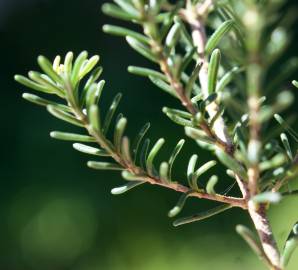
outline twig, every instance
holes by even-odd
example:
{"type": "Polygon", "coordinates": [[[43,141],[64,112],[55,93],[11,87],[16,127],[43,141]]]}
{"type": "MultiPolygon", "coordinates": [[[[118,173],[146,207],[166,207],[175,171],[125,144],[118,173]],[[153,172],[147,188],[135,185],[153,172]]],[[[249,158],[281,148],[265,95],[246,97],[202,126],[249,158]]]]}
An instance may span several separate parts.
{"type": "MultiPolygon", "coordinates": [[[[192,36],[194,44],[197,48],[197,52],[199,56],[198,62],[202,64],[202,67],[199,73],[199,78],[202,91],[205,98],[209,97],[208,86],[208,60],[205,54],[206,36],[204,23],[204,19],[209,9],[213,2],[208,0],[199,5],[196,9],[189,7],[184,11],[184,19],[189,23],[192,28],[192,36]],[[198,9],[200,13],[197,13],[198,9]]],[[[231,155],[233,155],[234,149],[233,143],[228,134],[223,118],[220,115],[215,121],[213,125],[214,132],[216,136],[224,145],[224,150],[231,155]]],[[[215,101],[210,104],[206,108],[211,118],[218,114],[219,108],[215,101]]]]}
{"type": "MultiPolygon", "coordinates": [[[[257,206],[252,203],[248,203],[248,210],[251,217],[258,232],[264,252],[270,261],[271,265],[275,270],[279,270],[280,260],[280,255],[269,224],[266,214],[266,210],[264,205],[257,206]]],[[[192,36],[195,46],[196,44],[199,59],[203,64],[199,75],[202,91],[206,98],[208,95],[208,60],[204,53],[206,41],[206,36],[204,24],[204,20],[207,14],[198,14],[196,9],[189,7],[184,12],[185,16],[184,17],[192,27],[192,36]]],[[[259,136],[260,128],[258,116],[259,109],[258,92],[254,91],[250,97],[249,102],[251,125],[251,134],[250,143],[251,147],[259,147],[259,136]]],[[[259,169],[258,164],[256,161],[248,170],[249,183],[248,187],[238,175],[236,179],[243,196],[247,200],[258,192],[257,188],[259,176],[259,169]]],[[[226,146],[226,152],[230,154],[233,158],[234,146],[229,136],[223,119],[219,117],[214,124],[214,129],[218,138],[225,142],[226,146]]],[[[208,113],[213,116],[219,111],[218,107],[216,103],[212,103],[207,109],[208,113]]],[[[209,7],[212,1],[206,0],[202,5],[204,6],[204,4],[209,7]]],[[[204,11],[208,12],[209,8],[208,8],[204,11]]],[[[256,78],[248,78],[252,80],[256,78]]]]}
{"type": "MultiPolygon", "coordinates": [[[[68,102],[71,109],[73,113],[79,121],[81,121],[88,132],[92,137],[94,137],[97,143],[110,154],[113,159],[129,172],[140,176],[140,180],[142,180],[148,183],[161,186],[183,193],[187,193],[191,191],[191,189],[183,185],[173,182],[166,183],[162,181],[158,178],[153,177],[149,175],[141,168],[128,163],[123,159],[121,154],[111,147],[106,141],[97,131],[92,128],[87,117],[81,110],[79,106],[70,100],[74,100],[72,96],[73,92],[69,84],[66,88],[68,95],[68,102]]],[[[234,207],[238,207],[246,209],[246,202],[242,198],[238,198],[216,194],[210,194],[196,191],[192,191],[190,196],[219,202],[228,204],[234,207]]]]}
{"type": "MultiPolygon", "coordinates": [[[[262,146],[260,133],[261,131],[261,125],[259,116],[260,108],[260,104],[259,100],[261,88],[262,68],[262,64],[260,52],[261,49],[259,45],[260,44],[263,22],[260,16],[260,11],[253,3],[247,11],[250,16],[254,16],[254,19],[247,20],[244,24],[247,30],[247,45],[246,43],[248,54],[247,65],[247,89],[249,113],[250,125],[250,136],[248,146],[248,158],[250,165],[248,169],[248,175],[250,198],[261,192],[258,190],[260,175],[259,160],[262,146]]],[[[248,208],[249,213],[257,231],[264,251],[271,263],[273,268],[277,270],[281,269],[280,264],[280,254],[267,217],[266,208],[266,204],[261,204],[257,205],[251,201],[249,201],[248,208]]]]}
{"type": "Polygon", "coordinates": [[[264,204],[259,205],[255,205],[251,200],[248,205],[248,211],[257,231],[263,248],[264,252],[269,260],[273,270],[279,270],[283,269],[279,266],[280,264],[280,256],[272,231],[271,227],[266,214],[266,205],[264,204]]]}

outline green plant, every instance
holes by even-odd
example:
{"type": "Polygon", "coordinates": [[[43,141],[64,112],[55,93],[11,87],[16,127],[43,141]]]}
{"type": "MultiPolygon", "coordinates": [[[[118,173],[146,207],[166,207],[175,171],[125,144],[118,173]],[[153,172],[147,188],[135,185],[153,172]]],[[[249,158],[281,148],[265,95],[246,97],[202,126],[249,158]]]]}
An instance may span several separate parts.
{"type": "MultiPolygon", "coordinates": [[[[241,224],[236,227],[237,231],[270,269],[280,270],[285,268],[298,242],[298,224],[294,225],[281,254],[276,244],[267,216],[268,206],[279,202],[282,197],[298,193],[287,189],[287,184],[298,176],[298,156],[292,149],[286,133],[297,143],[298,136],[278,113],[286,109],[294,99],[290,91],[281,91],[272,102],[272,90],[283,88],[282,82],[290,76],[296,64],[286,62],[278,77],[270,78],[270,66],[277,61],[289,42],[289,37],[284,28],[290,23],[282,17],[281,9],[283,1],[273,0],[219,1],[182,1],[172,4],[164,0],[114,0],[115,4],[104,4],[102,9],[105,14],[141,26],[143,34],[123,27],[108,25],[103,26],[104,32],[125,37],[129,45],[141,55],[156,64],[158,70],[142,67],[129,66],[128,71],[134,74],[147,77],[158,87],[180,101],[183,108],[163,108],[163,112],[174,122],[184,127],[186,135],[197,142],[200,147],[213,153],[227,169],[227,174],[234,178],[241,192],[242,197],[233,197],[216,193],[217,176],[213,175],[204,188],[200,183],[200,176],[215,165],[216,161],[210,161],[197,168],[198,155],[191,155],[187,170],[187,186],[172,177],[175,159],[184,145],[184,139],[178,142],[169,159],[158,166],[153,161],[166,140],[160,139],[150,148],[150,139],[144,139],[150,125],[146,123],[132,142],[124,134],[127,120],[121,113],[116,116],[113,139],[107,136],[122,95],[116,95],[107,113],[103,115],[98,105],[105,82],[99,79],[103,68],[97,66],[99,56],[88,57],[87,52],[83,52],[75,58],[71,52],[66,55],[62,64],[60,55],[52,63],[43,56],[38,57],[38,63],[43,73],[30,71],[27,78],[20,75],[15,76],[16,81],[39,92],[58,96],[64,103],[48,100],[26,92],[23,96],[26,100],[46,107],[51,114],[64,121],[85,129],[89,135],[75,134],[55,131],[50,134],[55,139],[75,141],[73,147],[77,150],[91,155],[110,158],[108,162],[89,161],[87,166],[100,170],[120,170],[127,183],[112,190],[112,194],[120,194],[145,183],[162,186],[182,193],[177,205],[168,213],[171,218],[180,213],[188,197],[194,197],[216,201],[221,203],[218,207],[174,222],[176,226],[210,217],[236,206],[248,212],[255,226],[258,236],[241,224]],[[274,133],[268,131],[268,125],[273,125],[274,133]],[[206,34],[206,29],[213,32],[210,36],[206,34]],[[280,142],[274,138],[280,134],[280,142]]],[[[298,87],[298,82],[294,81],[294,86],[298,87]]]]}

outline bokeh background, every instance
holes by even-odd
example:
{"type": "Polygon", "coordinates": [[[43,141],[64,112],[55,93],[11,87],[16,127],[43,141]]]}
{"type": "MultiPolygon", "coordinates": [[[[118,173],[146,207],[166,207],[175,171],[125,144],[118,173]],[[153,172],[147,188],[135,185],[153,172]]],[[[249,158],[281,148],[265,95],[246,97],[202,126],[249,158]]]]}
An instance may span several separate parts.
{"type": "MultiPolygon", "coordinates": [[[[148,62],[131,50],[124,40],[101,33],[101,25],[115,22],[101,13],[100,8],[102,2],[98,0],[0,0],[0,92],[1,125],[0,200],[0,270],[58,270],[62,269],[83,270],[175,270],[222,269],[237,270],[265,269],[246,245],[234,231],[235,225],[241,223],[251,225],[248,217],[240,210],[231,210],[206,221],[175,228],[171,225],[172,221],[167,216],[168,210],[175,204],[178,197],[176,193],[152,186],[143,186],[122,196],[112,196],[109,190],[123,182],[118,173],[107,173],[90,170],[85,165],[88,157],[73,150],[70,143],[49,139],[49,131],[54,130],[72,131],[71,127],[50,116],[44,109],[25,102],[20,96],[24,88],[14,82],[12,77],[16,73],[25,74],[28,70],[37,69],[36,56],[42,54],[52,58],[58,53],[62,55],[71,50],[77,53],[85,49],[91,54],[100,54],[107,84],[102,103],[103,111],[118,91],[125,93],[120,107],[129,120],[128,134],[133,135],[147,120],[152,123],[151,138],[165,137],[167,141],[163,154],[166,159],[170,150],[180,138],[184,137],[183,130],[171,123],[161,112],[162,105],[172,106],[179,105],[143,78],[136,77],[127,73],[126,69],[129,64],[147,66],[148,62]]],[[[280,205],[271,207],[270,217],[280,245],[285,239],[291,227],[298,219],[298,198],[284,199],[280,205]]],[[[204,152],[191,142],[188,142],[176,167],[177,177],[184,178],[188,158],[195,152],[199,153],[201,163],[211,158],[208,153],[204,152]]],[[[202,200],[190,200],[183,214],[190,214],[216,205],[202,200]]],[[[297,23],[292,26],[293,39],[284,59],[297,54],[298,30],[297,23]]],[[[225,176],[219,165],[217,171],[221,178],[220,190],[233,181],[225,176]]],[[[298,270],[298,251],[288,269],[298,270]]],[[[297,13],[298,2],[289,0],[288,6],[297,13]]],[[[297,102],[288,113],[296,113],[297,102]]]]}

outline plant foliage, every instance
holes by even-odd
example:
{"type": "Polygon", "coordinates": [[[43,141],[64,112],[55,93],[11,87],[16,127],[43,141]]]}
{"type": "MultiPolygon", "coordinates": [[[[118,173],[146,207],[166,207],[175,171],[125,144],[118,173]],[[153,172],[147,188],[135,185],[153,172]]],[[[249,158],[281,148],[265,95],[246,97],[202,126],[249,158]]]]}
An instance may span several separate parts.
{"type": "MultiPolygon", "coordinates": [[[[118,109],[122,94],[117,94],[106,112],[101,111],[101,96],[106,82],[100,79],[102,68],[97,66],[100,56],[89,57],[85,51],[75,57],[70,51],[63,59],[58,55],[52,62],[43,56],[37,57],[41,72],[30,71],[27,77],[16,75],[15,80],[43,96],[25,93],[23,97],[29,101],[45,107],[54,117],[83,129],[79,135],[62,131],[54,131],[49,134],[56,139],[74,141],[73,148],[93,157],[87,164],[91,168],[99,170],[116,170],[122,172],[122,176],[126,181],[122,186],[112,189],[112,194],[118,195],[146,183],[162,186],[180,192],[181,196],[176,205],[169,212],[169,217],[174,217],[181,212],[189,197],[196,197],[215,201],[221,203],[216,207],[195,215],[174,221],[175,226],[204,219],[220,213],[233,207],[239,207],[249,212],[260,238],[242,224],[237,226],[237,231],[270,269],[284,269],[297,243],[297,224],[293,229],[280,256],[266,214],[268,206],[279,201],[285,196],[298,193],[287,189],[288,182],[298,178],[298,157],[295,145],[298,141],[298,135],[280,114],[292,104],[294,98],[291,91],[282,89],[283,83],[291,74],[295,67],[285,63],[281,73],[269,83],[265,83],[270,74],[272,66],[287,47],[289,38],[279,12],[284,1],[210,1],[178,1],[175,5],[166,1],[116,0],[103,5],[102,10],[107,15],[139,26],[143,30],[139,32],[123,26],[103,25],[103,31],[113,35],[123,37],[131,48],[148,60],[148,67],[128,66],[128,72],[148,78],[154,85],[180,101],[181,108],[161,108],[166,116],[172,121],[185,129],[185,134],[205,150],[211,151],[227,170],[227,174],[232,177],[242,193],[242,197],[233,197],[226,194],[234,186],[230,186],[224,194],[217,192],[216,184],[222,180],[216,175],[212,175],[207,182],[202,180],[206,172],[216,165],[215,159],[198,166],[198,154],[191,155],[185,173],[188,184],[173,178],[175,161],[185,142],[182,138],[174,148],[168,159],[159,164],[155,161],[165,143],[165,139],[161,138],[152,143],[146,135],[151,124],[146,123],[132,141],[125,133],[128,120],[118,109]],[[279,133],[268,131],[268,126],[279,133]],[[49,98],[56,95],[59,100],[49,98]],[[279,89],[276,96],[273,89],[279,89]]],[[[293,80],[293,85],[298,87],[298,83],[293,80]]]]}

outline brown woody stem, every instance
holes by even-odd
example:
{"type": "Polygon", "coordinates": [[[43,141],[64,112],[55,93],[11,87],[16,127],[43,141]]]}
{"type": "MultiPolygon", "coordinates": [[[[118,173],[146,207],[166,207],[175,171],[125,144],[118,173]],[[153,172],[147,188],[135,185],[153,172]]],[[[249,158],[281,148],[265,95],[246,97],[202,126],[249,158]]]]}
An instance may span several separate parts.
{"type": "MultiPolygon", "coordinates": [[[[249,184],[245,183],[241,178],[236,175],[236,179],[247,205],[250,216],[258,233],[265,256],[270,265],[273,270],[281,270],[280,265],[280,256],[270,225],[266,213],[266,205],[256,205],[248,200],[258,192],[259,167],[256,161],[248,170],[249,184]]],[[[208,97],[208,60],[205,54],[206,35],[205,30],[204,21],[209,11],[212,1],[207,0],[195,8],[191,6],[187,6],[187,9],[181,12],[183,19],[189,23],[192,28],[192,36],[195,47],[196,46],[199,57],[199,61],[203,63],[199,76],[202,91],[204,96],[208,97]]],[[[250,132],[250,145],[253,147],[259,147],[260,125],[258,121],[259,105],[257,88],[250,96],[249,103],[251,127],[250,132]]],[[[234,146],[229,136],[223,119],[220,116],[214,126],[214,131],[217,137],[223,141],[226,146],[225,151],[234,158],[234,146]]],[[[214,103],[207,108],[209,115],[215,115],[218,110],[218,104],[214,103]]],[[[252,77],[256,75],[253,69],[254,65],[252,68],[252,76],[248,80],[257,79],[252,77]]],[[[258,59],[253,57],[252,62],[258,59]]],[[[258,81],[261,77],[257,77],[258,81]]]]}
{"type": "Polygon", "coordinates": [[[272,269],[277,270],[281,270],[280,263],[280,255],[274,238],[270,224],[267,217],[266,210],[266,205],[264,204],[256,205],[251,200],[248,204],[248,211],[256,229],[258,233],[261,244],[263,248],[264,252],[268,259],[272,267],[272,269]]]}

